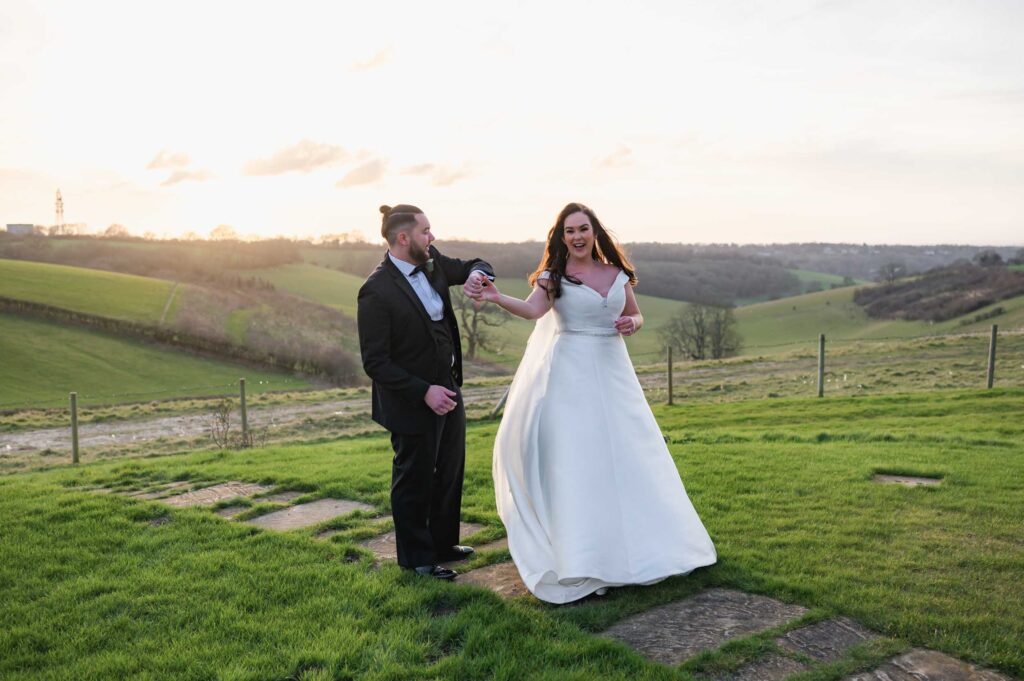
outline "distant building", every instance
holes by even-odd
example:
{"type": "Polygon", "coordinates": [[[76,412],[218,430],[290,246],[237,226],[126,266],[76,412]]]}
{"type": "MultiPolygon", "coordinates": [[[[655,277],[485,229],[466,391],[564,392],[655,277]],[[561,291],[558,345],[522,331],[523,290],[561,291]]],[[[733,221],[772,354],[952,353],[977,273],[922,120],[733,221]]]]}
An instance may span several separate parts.
{"type": "Polygon", "coordinates": [[[6,226],[7,233],[21,235],[30,235],[34,233],[34,225],[30,224],[17,223],[13,224],[9,223],[6,226]]]}

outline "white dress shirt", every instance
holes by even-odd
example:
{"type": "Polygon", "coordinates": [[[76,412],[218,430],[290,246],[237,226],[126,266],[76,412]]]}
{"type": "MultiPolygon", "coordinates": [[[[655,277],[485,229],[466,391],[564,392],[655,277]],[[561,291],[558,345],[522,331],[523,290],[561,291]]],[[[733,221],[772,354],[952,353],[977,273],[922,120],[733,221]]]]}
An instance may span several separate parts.
{"type": "Polygon", "coordinates": [[[388,252],[388,256],[403,275],[405,275],[422,303],[428,315],[432,321],[440,321],[444,316],[443,301],[439,293],[431,285],[425,273],[421,271],[414,274],[415,265],[399,259],[388,252]]]}

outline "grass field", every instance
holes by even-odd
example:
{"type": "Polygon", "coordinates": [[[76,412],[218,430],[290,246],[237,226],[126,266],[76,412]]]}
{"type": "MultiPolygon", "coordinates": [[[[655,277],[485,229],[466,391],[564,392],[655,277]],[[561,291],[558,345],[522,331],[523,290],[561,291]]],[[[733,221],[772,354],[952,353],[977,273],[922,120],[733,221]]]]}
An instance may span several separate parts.
{"type": "Polygon", "coordinates": [[[209,360],[76,328],[0,314],[0,408],[66,407],[69,391],[78,391],[81,405],[114,404],[188,396],[237,393],[237,379],[247,377],[247,389],[252,392],[309,386],[308,382],[290,375],[209,360]]]}
{"type": "MultiPolygon", "coordinates": [[[[736,309],[738,329],[745,345],[740,355],[771,354],[791,350],[793,344],[815,343],[819,333],[825,333],[829,339],[873,339],[984,331],[994,322],[1005,330],[1024,328],[1024,296],[1004,301],[964,316],[968,319],[1001,305],[1007,313],[991,319],[964,325],[957,319],[937,324],[897,320],[872,320],[853,300],[853,286],[744,306],[736,309]]],[[[281,289],[339,309],[350,315],[355,315],[355,297],[362,280],[352,275],[312,265],[291,265],[247,272],[272,282],[281,289]]],[[[637,300],[645,319],[645,329],[626,341],[635,363],[656,362],[661,356],[661,341],[656,330],[679,311],[683,303],[669,299],[640,295],[637,300]]],[[[532,322],[512,318],[495,332],[497,352],[483,351],[480,357],[513,367],[517,364],[533,326],[532,322]]],[[[529,295],[530,287],[523,279],[499,279],[497,283],[503,293],[521,298],[529,295]]],[[[833,275],[821,275],[826,280],[833,275]]]]}
{"type": "Polygon", "coordinates": [[[1003,315],[973,323],[961,324],[961,318],[935,323],[919,321],[881,320],[869,318],[860,306],[853,302],[853,288],[843,288],[753,305],[735,310],[739,329],[745,345],[742,354],[768,354],[780,350],[769,346],[799,342],[814,342],[820,332],[832,339],[876,339],[890,337],[908,337],[938,334],[985,331],[994,323],[1004,330],[1024,328],[1024,296],[1002,301],[965,315],[963,319],[970,319],[997,306],[1003,307],[1006,311],[1003,315]]]}
{"type": "Polygon", "coordinates": [[[356,317],[357,297],[358,291],[365,279],[348,273],[309,264],[294,264],[262,269],[243,271],[243,276],[256,276],[273,284],[279,289],[337,309],[352,317],[356,317]]]}
{"type": "MultiPolygon", "coordinates": [[[[174,286],[170,281],[75,267],[4,259],[0,259],[0,296],[42,303],[70,310],[102,316],[154,324],[158,322],[174,286]]],[[[177,295],[168,312],[167,321],[173,320],[176,307],[177,295]]]]}
{"type": "MultiPolygon", "coordinates": [[[[387,563],[375,570],[372,556],[357,543],[384,529],[367,515],[324,524],[342,530],[328,542],[312,539],[318,528],[276,534],[220,519],[214,513],[87,491],[93,485],[137,490],[161,481],[249,480],[305,491],[308,499],[327,496],[361,499],[387,514],[390,448],[385,436],[236,452],[208,452],[0,477],[0,599],[0,676],[33,678],[428,679],[688,679],[733,668],[767,640],[749,639],[675,670],[648,663],[621,645],[593,635],[625,616],[717,584],[762,593],[812,608],[811,619],[844,614],[889,637],[846,666],[828,667],[813,679],[838,679],[906,646],[927,646],[1019,676],[1024,674],[1024,581],[1024,447],[1023,390],[949,392],[831,400],[799,399],[658,407],[655,412],[691,496],[717,546],[720,562],[708,569],[647,588],[624,588],[574,607],[551,607],[529,598],[507,603],[481,588],[419,579],[387,563]],[[909,489],[870,482],[875,472],[941,475],[940,487],[909,489]]],[[[470,426],[463,517],[487,526],[477,541],[500,536],[490,476],[494,423],[470,426]]],[[[507,558],[505,553],[477,557],[473,566],[507,558]]],[[[250,517],[273,505],[250,508],[250,517]]]]}

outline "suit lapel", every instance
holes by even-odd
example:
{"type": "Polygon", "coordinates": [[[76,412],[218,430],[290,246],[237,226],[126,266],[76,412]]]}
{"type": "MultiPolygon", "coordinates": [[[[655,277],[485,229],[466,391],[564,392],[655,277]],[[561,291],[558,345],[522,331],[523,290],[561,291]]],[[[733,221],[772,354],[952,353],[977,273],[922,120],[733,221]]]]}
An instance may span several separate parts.
{"type": "Polygon", "coordinates": [[[403,292],[410,302],[418,311],[425,322],[429,322],[429,316],[426,311],[421,300],[412,287],[406,276],[398,269],[387,255],[386,255],[382,264],[385,270],[391,275],[395,282],[397,287],[403,292]]]}

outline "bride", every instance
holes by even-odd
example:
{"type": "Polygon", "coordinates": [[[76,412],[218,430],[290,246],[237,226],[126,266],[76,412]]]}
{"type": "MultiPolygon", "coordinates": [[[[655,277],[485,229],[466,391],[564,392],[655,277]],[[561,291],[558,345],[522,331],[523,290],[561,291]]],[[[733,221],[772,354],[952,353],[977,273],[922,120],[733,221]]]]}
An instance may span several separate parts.
{"type": "Polygon", "coordinates": [[[644,323],[631,287],[637,282],[632,265],[589,207],[573,202],[562,209],[548,236],[546,251],[539,268],[529,277],[534,289],[525,301],[502,294],[486,280],[474,297],[494,303],[520,317],[538,320],[510,389],[504,416],[496,438],[493,463],[497,510],[507,530],[510,553],[526,586],[538,599],[561,604],[626,584],[649,584],[716,562],[716,551],[690,501],[638,381],[621,336],[632,336],[644,323]]]}

